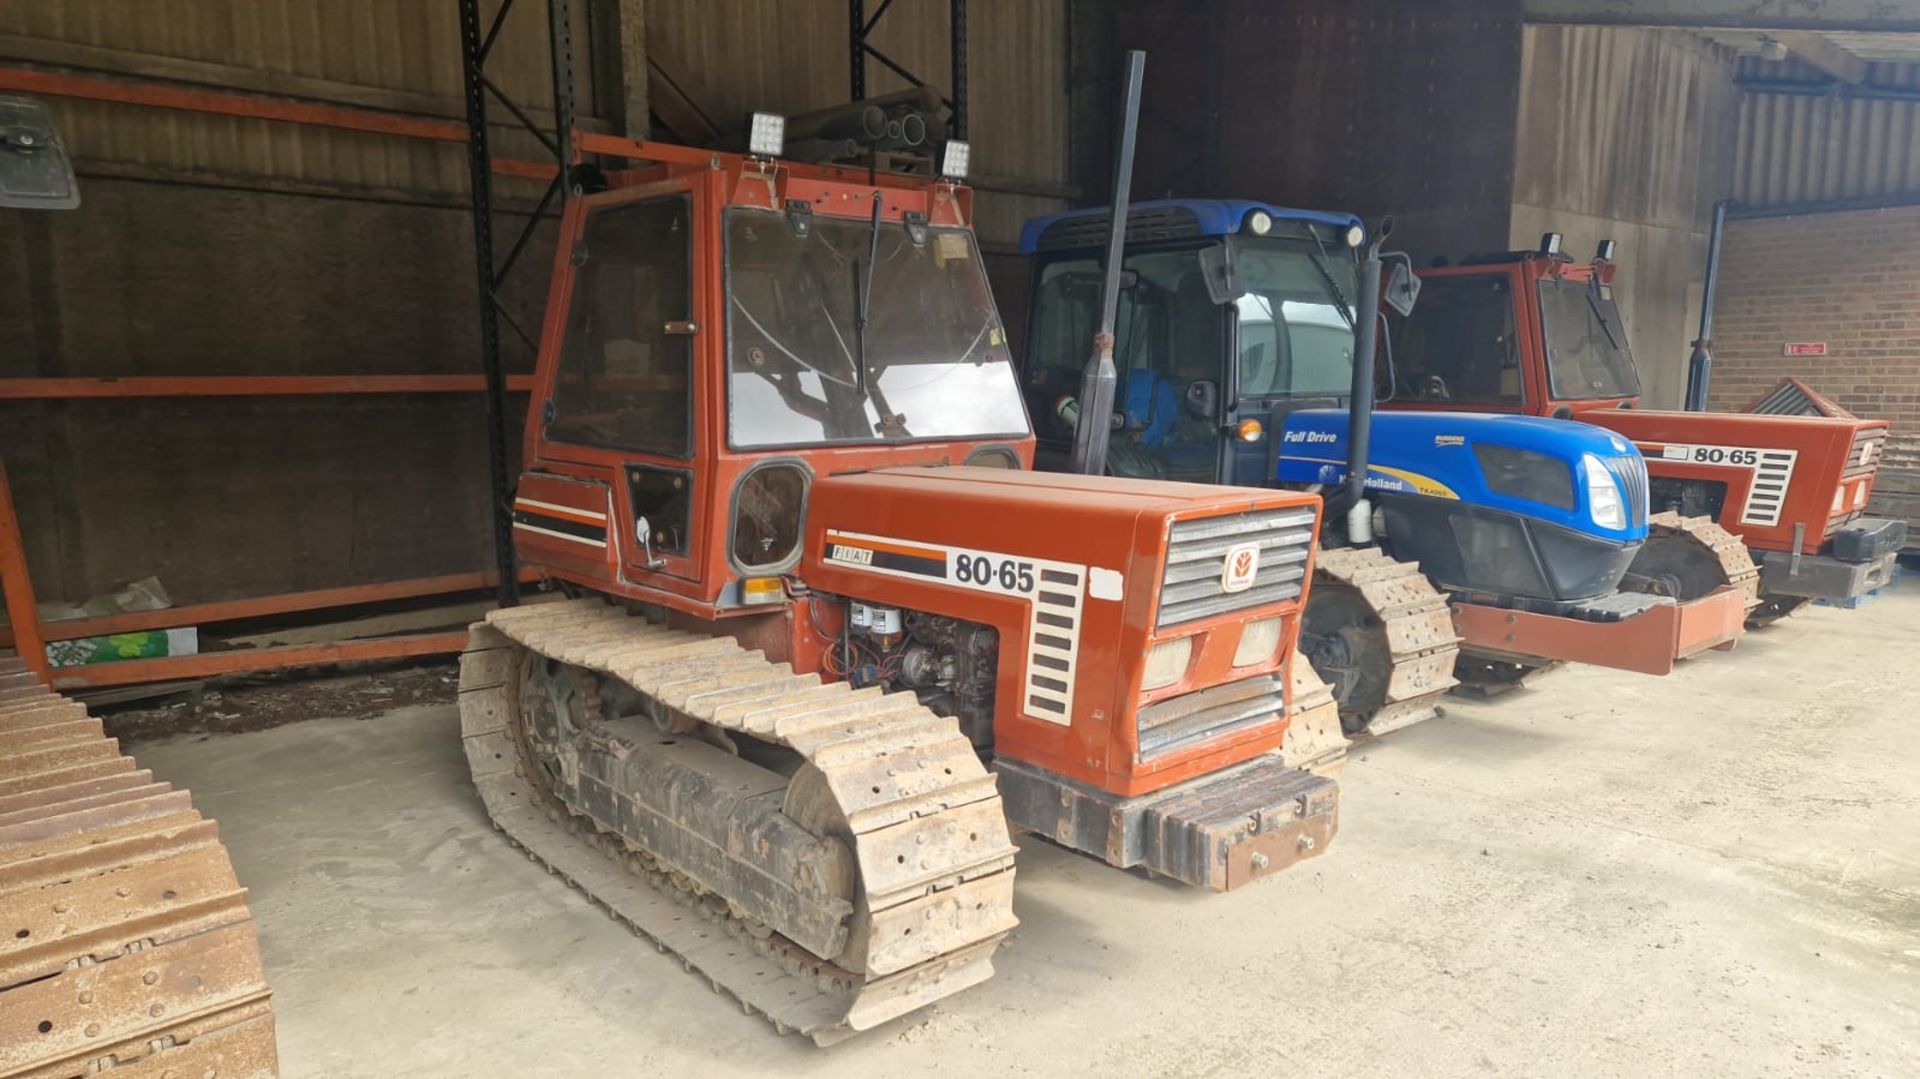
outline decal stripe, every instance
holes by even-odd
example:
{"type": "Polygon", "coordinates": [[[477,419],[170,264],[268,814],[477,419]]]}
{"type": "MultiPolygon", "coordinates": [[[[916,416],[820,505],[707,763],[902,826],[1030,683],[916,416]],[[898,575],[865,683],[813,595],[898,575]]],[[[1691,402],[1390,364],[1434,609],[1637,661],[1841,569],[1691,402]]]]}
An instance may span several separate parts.
{"type": "Polygon", "coordinates": [[[607,519],[606,513],[520,497],[515,500],[516,511],[523,508],[541,515],[577,521],[585,524],[604,525],[607,519]]]}
{"type": "Polygon", "coordinates": [[[603,524],[588,524],[539,513],[517,509],[513,516],[514,526],[543,534],[590,544],[604,548],[607,544],[607,531],[603,524]]]}

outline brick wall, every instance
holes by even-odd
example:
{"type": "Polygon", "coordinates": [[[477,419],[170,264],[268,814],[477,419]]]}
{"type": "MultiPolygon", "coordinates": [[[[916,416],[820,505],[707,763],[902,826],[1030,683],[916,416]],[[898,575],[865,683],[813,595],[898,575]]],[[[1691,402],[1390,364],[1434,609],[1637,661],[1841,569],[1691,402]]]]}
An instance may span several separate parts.
{"type": "Polygon", "coordinates": [[[1889,420],[1892,426],[1887,458],[1880,471],[1870,512],[1911,519],[1920,532],[1920,206],[1730,221],[1725,237],[1715,330],[1715,364],[1709,404],[1713,410],[1740,410],[1787,375],[1797,376],[1862,417],[1889,420]],[[1788,342],[1826,342],[1825,357],[1789,358],[1783,352],[1788,342]]]}

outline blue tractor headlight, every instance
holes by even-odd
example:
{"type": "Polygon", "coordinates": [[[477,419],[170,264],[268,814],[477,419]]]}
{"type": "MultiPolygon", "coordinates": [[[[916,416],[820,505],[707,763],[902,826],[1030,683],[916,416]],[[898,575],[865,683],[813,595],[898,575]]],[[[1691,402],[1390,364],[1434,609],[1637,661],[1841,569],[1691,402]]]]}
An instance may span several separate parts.
{"type": "Polygon", "coordinates": [[[1574,481],[1565,459],[1516,447],[1476,442],[1472,448],[1489,490],[1497,494],[1569,510],[1575,508],[1574,481]]]}
{"type": "Polygon", "coordinates": [[[1597,527],[1612,530],[1624,530],[1628,523],[1626,505],[1618,484],[1603,462],[1591,453],[1582,456],[1582,467],[1591,516],[1597,527]]]}

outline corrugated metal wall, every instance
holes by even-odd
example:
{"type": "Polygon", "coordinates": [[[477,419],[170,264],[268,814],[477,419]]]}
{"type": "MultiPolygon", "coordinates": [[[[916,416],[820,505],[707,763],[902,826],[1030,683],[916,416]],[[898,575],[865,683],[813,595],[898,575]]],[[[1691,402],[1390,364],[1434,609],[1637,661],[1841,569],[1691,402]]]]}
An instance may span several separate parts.
{"type": "MultiPolygon", "coordinates": [[[[800,113],[848,100],[847,4],[842,0],[741,0],[655,2],[647,9],[649,49],[711,116],[728,124],[758,108],[800,113]]],[[[970,139],[976,173],[1065,184],[1067,177],[1067,0],[970,0],[970,139]]],[[[947,0],[896,0],[876,25],[871,44],[920,78],[944,88],[950,74],[947,0]]],[[[1065,201],[985,190],[979,193],[977,230],[986,241],[1010,243],[1027,217],[1064,208],[1065,201]]],[[[866,78],[870,96],[903,88],[908,84],[878,61],[869,58],[866,78]]],[[[880,0],[868,0],[869,18],[880,0]]]]}
{"type": "MultiPolygon", "coordinates": [[[[1838,95],[1806,96],[1755,91],[1744,94],[1733,196],[1751,207],[1920,194],[1920,102],[1850,98],[1838,95]]],[[[1797,61],[1774,62],[1752,57],[1742,59],[1738,72],[1742,78],[1820,83],[1825,75],[1797,61]]],[[[1920,95],[1920,65],[1876,63],[1868,65],[1867,83],[1920,95]]]]}
{"type": "MultiPolygon", "coordinates": [[[[0,33],[26,40],[0,41],[0,54],[36,58],[35,39],[96,49],[100,67],[177,77],[191,69],[155,65],[150,58],[166,58],[339,84],[339,89],[372,88],[419,96],[415,108],[429,108],[437,98],[446,114],[459,115],[463,90],[456,4],[383,0],[47,0],[0,4],[0,33]]],[[[161,169],[414,191],[465,192],[465,150],[458,145],[111,103],[57,98],[53,101],[68,144],[89,160],[149,166],[161,169]]],[[[530,105],[551,99],[543,4],[525,2],[512,11],[490,74],[508,95],[530,105]]],[[[587,67],[577,66],[578,100],[589,102],[587,67]]]]}
{"type": "MultiPolygon", "coordinates": [[[[49,102],[83,173],[84,206],[66,215],[0,211],[0,328],[17,347],[0,347],[0,377],[477,372],[464,146],[69,98],[49,102]]],[[[77,599],[156,572],[181,603],[480,569],[489,564],[483,430],[478,396],[0,403],[0,455],[9,461],[37,582],[45,597],[77,599]]],[[[457,118],[463,114],[457,6],[450,0],[18,0],[0,4],[0,63],[114,73],[457,118]]],[[[832,0],[648,0],[649,42],[716,120],[732,125],[755,106],[795,112],[844,100],[848,88],[847,5],[832,0]]],[[[976,171],[1056,183],[1066,181],[1067,0],[972,0],[971,109],[976,171]]],[[[947,0],[894,0],[875,33],[875,45],[936,85],[948,82],[947,0]]],[[[518,0],[489,70],[510,96],[533,110],[550,101],[544,0],[518,0]]],[[[983,240],[1010,242],[1026,216],[1063,207],[1060,199],[982,191],[977,203],[983,240]]],[[[590,127],[595,77],[588,8],[618,7],[612,0],[574,0],[575,100],[590,127]]],[[[547,256],[536,240],[507,299],[521,325],[538,326],[547,256]]],[[[904,85],[876,61],[869,64],[870,93],[904,85]]],[[[509,340],[509,369],[527,370],[531,356],[509,340]]],[[[534,149],[506,142],[503,152],[532,159],[534,149]]]]}
{"type": "Polygon", "coordinates": [[[1512,182],[1513,120],[1522,36],[1518,0],[1296,0],[1222,0],[1208,5],[1181,0],[1126,0],[1118,5],[1122,46],[1148,50],[1135,193],[1138,198],[1166,196],[1259,198],[1286,205],[1396,217],[1395,246],[1406,245],[1418,258],[1502,240],[1512,182]]]}
{"type": "Polygon", "coordinates": [[[1530,249],[1546,231],[1562,232],[1574,257],[1587,258],[1605,238],[1618,241],[1621,271],[1617,291],[1648,399],[1657,406],[1676,407],[1684,396],[1685,362],[1697,325],[1712,207],[1730,183],[1740,102],[1732,83],[1732,53],[1683,31],[1579,26],[1528,26],[1525,34],[1509,244],[1530,249]]]}

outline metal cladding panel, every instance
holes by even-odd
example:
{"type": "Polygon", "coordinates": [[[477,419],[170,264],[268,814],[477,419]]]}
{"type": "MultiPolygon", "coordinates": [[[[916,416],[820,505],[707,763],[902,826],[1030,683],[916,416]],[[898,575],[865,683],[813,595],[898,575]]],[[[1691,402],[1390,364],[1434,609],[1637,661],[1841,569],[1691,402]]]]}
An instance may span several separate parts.
{"type": "MultiPolygon", "coordinates": [[[[142,55],[417,95],[429,115],[458,118],[463,94],[457,8],[450,3],[394,3],[387,0],[164,0],[136,4],[104,0],[74,0],[64,3],[0,5],[0,34],[92,47],[100,70],[146,70],[142,55]]],[[[462,145],[58,97],[51,100],[67,144],[82,161],[140,165],[175,171],[252,176],[391,189],[465,192],[466,157],[462,145]]],[[[551,98],[543,4],[520,4],[512,12],[489,72],[506,93],[528,108],[544,108],[551,98]]],[[[583,8],[576,8],[576,92],[583,105],[591,100],[587,78],[583,8]]]]}
{"type": "MultiPolygon", "coordinates": [[[[1870,63],[1863,83],[1915,95],[1917,100],[1887,100],[1831,94],[1802,95],[1749,91],[1742,98],[1740,134],[1732,196],[1752,208],[1913,194],[1920,190],[1920,64],[1870,63]]],[[[1824,74],[1794,60],[1779,62],[1749,57],[1740,62],[1740,77],[1814,84],[1829,81],[1824,74]]]]}
{"type": "Polygon", "coordinates": [[[1704,232],[1715,202],[1726,188],[1740,94],[1730,84],[1732,53],[1694,35],[1664,31],[1590,27],[1539,26],[1526,28],[1513,202],[1618,221],[1704,232]]]}
{"type": "Polygon", "coordinates": [[[1143,0],[1120,6],[1119,46],[1149,50],[1134,190],[1142,196],[1256,198],[1283,205],[1350,210],[1368,217],[1392,212],[1400,223],[1395,242],[1421,257],[1478,249],[1505,231],[1511,195],[1513,136],[1521,47],[1519,0],[1436,0],[1418,5],[1390,0],[1302,0],[1290,4],[1237,0],[1210,5],[1143,0]]]}

